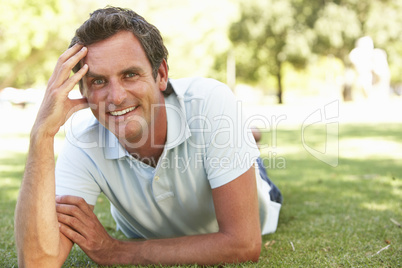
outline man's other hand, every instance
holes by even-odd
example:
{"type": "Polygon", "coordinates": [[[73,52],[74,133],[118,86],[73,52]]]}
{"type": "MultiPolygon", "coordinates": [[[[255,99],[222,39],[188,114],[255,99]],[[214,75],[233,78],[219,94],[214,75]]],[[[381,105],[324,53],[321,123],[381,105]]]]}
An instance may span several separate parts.
{"type": "Polygon", "coordinates": [[[113,259],[113,248],[116,240],[109,235],[96,216],[93,212],[94,206],[88,205],[84,199],[76,196],[56,196],[56,209],[61,232],[73,242],[79,245],[82,250],[94,261],[99,264],[109,264],[113,259]]]}

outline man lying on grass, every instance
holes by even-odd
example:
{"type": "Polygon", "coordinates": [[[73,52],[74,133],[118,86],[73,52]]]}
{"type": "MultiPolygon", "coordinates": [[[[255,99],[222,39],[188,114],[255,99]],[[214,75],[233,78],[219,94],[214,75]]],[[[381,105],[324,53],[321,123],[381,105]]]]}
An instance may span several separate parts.
{"type": "Polygon", "coordinates": [[[57,267],[64,263],[74,243],[78,244],[91,259],[100,265],[127,264],[209,264],[232,263],[258,260],[261,247],[261,233],[266,234],[276,230],[281,200],[280,192],[269,180],[262,166],[258,166],[259,151],[251,134],[238,114],[236,102],[232,93],[225,85],[211,79],[191,78],[172,80],[168,78],[167,51],[158,30],[133,11],[125,9],[108,7],[97,11],[77,30],[69,48],[58,60],[32,130],[28,158],[16,209],[15,232],[20,267],[57,267]],[[93,212],[97,197],[102,191],[111,202],[111,212],[119,229],[131,240],[120,241],[108,235],[93,212]],[[65,145],[55,167],[54,152],[54,136],[72,113],[87,107],[92,110],[93,116],[74,127],[67,136],[65,145]],[[84,99],[69,99],[68,94],[78,82],[84,99]],[[70,77],[71,69],[76,73],[70,77]]]}

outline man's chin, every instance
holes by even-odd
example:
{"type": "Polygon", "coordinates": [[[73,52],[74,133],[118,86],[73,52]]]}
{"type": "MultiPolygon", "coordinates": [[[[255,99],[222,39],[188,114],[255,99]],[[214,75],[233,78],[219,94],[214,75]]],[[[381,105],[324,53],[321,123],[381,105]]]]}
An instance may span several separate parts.
{"type": "Polygon", "coordinates": [[[119,131],[112,131],[113,134],[118,138],[119,142],[125,146],[125,147],[136,148],[140,147],[144,145],[147,139],[148,135],[145,135],[142,128],[137,128],[133,129],[132,126],[130,129],[127,125],[127,127],[123,129],[119,129],[119,131]]]}

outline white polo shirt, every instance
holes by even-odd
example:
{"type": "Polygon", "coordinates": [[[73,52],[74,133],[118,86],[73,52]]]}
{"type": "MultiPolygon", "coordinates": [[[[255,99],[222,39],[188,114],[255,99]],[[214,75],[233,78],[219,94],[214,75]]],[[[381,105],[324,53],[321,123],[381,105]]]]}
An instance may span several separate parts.
{"type": "MultiPolygon", "coordinates": [[[[212,79],[196,78],[188,78],[177,80],[171,80],[175,93],[165,98],[168,125],[167,140],[162,154],[155,168],[138,161],[123,148],[115,136],[101,125],[93,116],[76,124],[73,117],[70,131],[67,135],[64,147],[58,158],[56,168],[56,195],[73,195],[83,197],[87,203],[95,205],[98,196],[102,191],[111,202],[111,212],[120,230],[129,238],[161,238],[217,232],[218,228],[211,191],[235,179],[248,170],[259,156],[259,152],[252,135],[245,123],[248,119],[242,118],[241,106],[227,86],[212,79]]],[[[256,172],[262,234],[276,231],[280,205],[269,200],[269,193],[270,186],[260,178],[258,170],[256,172]]]]}

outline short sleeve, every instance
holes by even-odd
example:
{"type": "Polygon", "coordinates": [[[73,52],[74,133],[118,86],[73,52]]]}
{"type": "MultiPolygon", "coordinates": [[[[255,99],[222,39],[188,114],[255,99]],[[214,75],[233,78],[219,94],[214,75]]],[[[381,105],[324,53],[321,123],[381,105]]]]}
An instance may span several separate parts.
{"type": "Polygon", "coordinates": [[[210,127],[205,129],[211,130],[204,133],[206,148],[205,167],[211,187],[214,188],[221,186],[235,179],[247,171],[255,162],[259,155],[259,151],[251,132],[247,123],[249,120],[243,118],[242,103],[236,99],[231,90],[225,84],[219,83],[211,91],[205,102],[204,113],[210,127]]]}
{"type": "Polygon", "coordinates": [[[84,198],[87,203],[91,205],[95,205],[97,198],[101,191],[101,190],[94,177],[98,172],[96,167],[91,159],[82,148],[76,146],[66,139],[62,150],[57,160],[55,173],[56,177],[56,195],[72,195],[84,198]]]}

